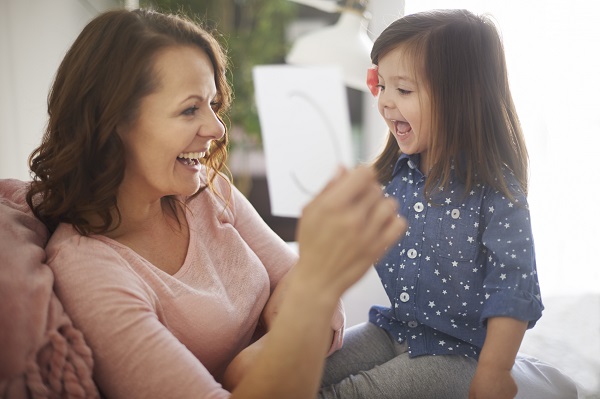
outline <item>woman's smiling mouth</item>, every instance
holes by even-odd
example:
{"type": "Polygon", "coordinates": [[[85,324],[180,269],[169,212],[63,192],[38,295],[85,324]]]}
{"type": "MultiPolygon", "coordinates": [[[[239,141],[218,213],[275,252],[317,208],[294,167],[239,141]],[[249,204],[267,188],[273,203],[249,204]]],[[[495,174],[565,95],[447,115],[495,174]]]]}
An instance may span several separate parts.
{"type": "Polygon", "coordinates": [[[205,152],[189,152],[185,153],[181,153],[177,156],[177,160],[185,165],[191,166],[195,166],[200,164],[200,159],[204,157],[205,156],[205,152]]]}

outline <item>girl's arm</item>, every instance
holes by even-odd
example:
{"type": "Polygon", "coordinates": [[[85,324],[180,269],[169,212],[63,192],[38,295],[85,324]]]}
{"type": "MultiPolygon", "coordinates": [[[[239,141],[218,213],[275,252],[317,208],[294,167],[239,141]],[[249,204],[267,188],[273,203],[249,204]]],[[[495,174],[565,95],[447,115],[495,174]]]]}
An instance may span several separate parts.
{"type": "Polygon", "coordinates": [[[514,398],[517,393],[517,386],[511,375],[511,371],[519,348],[527,327],[527,322],[507,317],[494,317],[487,320],[487,332],[485,342],[482,349],[475,374],[471,384],[469,399],[480,399],[484,398],[497,399],[514,398]]]}
{"type": "Polygon", "coordinates": [[[470,398],[514,398],[517,388],[510,372],[526,329],[532,327],[541,316],[542,306],[535,264],[535,254],[529,210],[526,197],[512,174],[508,173],[505,175],[512,194],[512,199],[492,189],[484,196],[489,200],[483,204],[484,216],[484,224],[482,242],[487,252],[486,274],[484,283],[487,299],[481,316],[482,320],[487,320],[487,329],[486,338],[481,352],[477,369],[471,385],[470,398]]]}

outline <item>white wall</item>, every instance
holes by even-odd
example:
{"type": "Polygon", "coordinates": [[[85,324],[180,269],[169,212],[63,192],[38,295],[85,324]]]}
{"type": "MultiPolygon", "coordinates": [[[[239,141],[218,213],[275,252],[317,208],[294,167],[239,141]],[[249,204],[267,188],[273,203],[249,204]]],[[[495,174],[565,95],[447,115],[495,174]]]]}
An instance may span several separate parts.
{"type": "Polygon", "coordinates": [[[0,0],[0,178],[16,178],[24,180],[29,179],[27,159],[32,150],[39,144],[47,119],[46,98],[56,70],[64,54],[86,23],[101,11],[121,5],[119,0],[0,0]]]}

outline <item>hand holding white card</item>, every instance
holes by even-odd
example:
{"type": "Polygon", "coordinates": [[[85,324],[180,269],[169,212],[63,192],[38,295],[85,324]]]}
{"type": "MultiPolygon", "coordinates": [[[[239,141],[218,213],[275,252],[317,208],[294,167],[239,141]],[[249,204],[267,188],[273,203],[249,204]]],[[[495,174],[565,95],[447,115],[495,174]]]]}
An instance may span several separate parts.
{"type": "Polygon", "coordinates": [[[256,66],[253,71],[255,90],[263,144],[265,154],[272,214],[276,216],[299,217],[303,207],[314,195],[320,191],[334,174],[339,166],[351,167],[355,164],[352,149],[351,131],[346,94],[340,69],[335,67],[298,67],[286,65],[256,66]]]}

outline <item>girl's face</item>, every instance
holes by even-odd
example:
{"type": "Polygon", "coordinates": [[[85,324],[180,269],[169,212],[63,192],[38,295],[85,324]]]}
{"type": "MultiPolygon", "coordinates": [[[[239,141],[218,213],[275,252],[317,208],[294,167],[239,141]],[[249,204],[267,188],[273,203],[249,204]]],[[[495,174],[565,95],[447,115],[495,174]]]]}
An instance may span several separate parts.
{"type": "Polygon", "coordinates": [[[224,127],[216,116],[214,100],[217,94],[212,63],[205,52],[200,49],[189,46],[179,46],[165,49],[156,56],[153,70],[157,77],[159,84],[155,91],[142,99],[137,120],[131,125],[119,130],[119,134],[124,144],[126,155],[125,177],[120,189],[152,201],[167,195],[192,195],[200,188],[200,159],[207,154],[212,141],[222,138],[225,132],[224,127]]]}
{"type": "Polygon", "coordinates": [[[426,174],[430,166],[428,156],[429,139],[431,134],[431,105],[430,96],[426,83],[419,79],[413,56],[408,55],[402,45],[390,51],[379,59],[379,65],[378,69],[380,93],[378,99],[378,109],[389,127],[390,133],[394,135],[401,151],[407,154],[421,154],[420,168],[426,174]]]}

